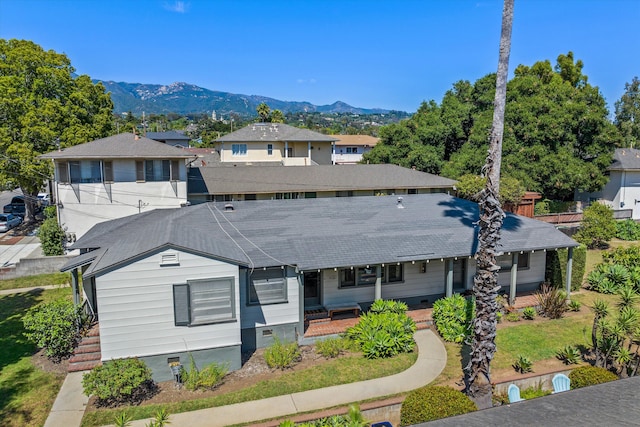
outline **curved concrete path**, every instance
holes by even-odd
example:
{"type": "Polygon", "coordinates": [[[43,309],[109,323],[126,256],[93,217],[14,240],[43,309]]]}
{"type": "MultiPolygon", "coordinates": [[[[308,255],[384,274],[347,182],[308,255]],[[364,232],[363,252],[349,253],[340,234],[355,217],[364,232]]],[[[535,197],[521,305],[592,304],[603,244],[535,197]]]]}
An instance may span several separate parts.
{"type": "MultiPolygon", "coordinates": [[[[197,427],[217,427],[254,422],[272,418],[291,416],[301,413],[325,409],[354,402],[406,392],[426,385],[435,379],[445,368],[447,356],[445,347],[436,335],[429,329],[416,331],[414,337],[419,350],[416,363],[406,370],[395,375],[364,381],[302,392],[254,401],[175,414],[170,415],[171,425],[197,427]]],[[[150,419],[133,421],[131,427],[144,427],[150,419]]]]}

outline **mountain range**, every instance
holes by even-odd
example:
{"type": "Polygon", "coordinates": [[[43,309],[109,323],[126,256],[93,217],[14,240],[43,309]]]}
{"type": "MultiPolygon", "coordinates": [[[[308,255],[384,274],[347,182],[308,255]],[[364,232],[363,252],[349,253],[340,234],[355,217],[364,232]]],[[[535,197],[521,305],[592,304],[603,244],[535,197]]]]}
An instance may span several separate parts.
{"type": "Polygon", "coordinates": [[[211,90],[187,83],[177,82],[167,85],[132,83],[94,80],[95,84],[100,81],[111,94],[115,112],[120,113],[132,112],[134,115],[175,113],[179,114],[202,113],[210,114],[215,110],[217,117],[225,117],[232,113],[242,116],[255,116],[257,106],[264,102],[273,110],[278,109],[284,113],[297,112],[343,113],[364,114],[385,114],[390,110],[358,108],[339,101],[332,104],[319,106],[306,102],[291,102],[255,95],[245,95],[211,90]]]}

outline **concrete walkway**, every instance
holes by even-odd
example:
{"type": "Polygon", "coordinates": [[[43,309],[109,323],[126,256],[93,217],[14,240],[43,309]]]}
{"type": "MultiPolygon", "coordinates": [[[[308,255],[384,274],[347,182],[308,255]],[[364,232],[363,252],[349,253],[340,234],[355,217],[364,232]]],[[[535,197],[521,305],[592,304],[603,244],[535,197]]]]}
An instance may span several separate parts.
{"type": "Polygon", "coordinates": [[[71,286],[68,284],[60,284],[58,285],[46,285],[35,287],[30,287],[4,290],[0,290],[0,295],[5,295],[35,291],[40,290],[45,290],[65,288],[69,288],[71,286]]]}
{"type": "Polygon", "coordinates": [[[54,403],[51,411],[43,427],[73,427],[80,426],[89,398],[83,394],[82,379],[84,372],[75,372],[67,374],[65,379],[54,403]]]}

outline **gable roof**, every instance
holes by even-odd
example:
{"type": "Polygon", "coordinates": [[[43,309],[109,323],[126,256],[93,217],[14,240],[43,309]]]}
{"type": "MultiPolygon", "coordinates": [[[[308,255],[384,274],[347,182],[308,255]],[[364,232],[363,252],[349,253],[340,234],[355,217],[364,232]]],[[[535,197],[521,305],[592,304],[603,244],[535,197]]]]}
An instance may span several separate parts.
{"type": "Polygon", "coordinates": [[[332,142],[338,140],[334,137],[305,129],[298,128],[288,125],[280,123],[253,123],[241,129],[216,139],[216,142],[245,142],[268,141],[276,142],[280,141],[297,142],[332,142]]]}
{"type": "Polygon", "coordinates": [[[136,140],[133,133],[122,133],[116,135],[81,144],[44,154],[38,157],[45,159],[73,159],[136,158],[190,158],[195,156],[188,152],[176,147],[144,137],[140,137],[136,140]]]}
{"type": "Polygon", "coordinates": [[[608,170],[640,170],[640,150],[631,148],[617,148],[614,153],[613,161],[608,170]]]}
{"type": "Polygon", "coordinates": [[[188,141],[191,139],[183,133],[173,130],[170,131],[158,132],[146,132],[146,137],[150,139],[161,141],[170,140],[184,140],[188,141]]]}
{"type": "MultiPolygon", "coordinates": [[[[304,270],[472,256],[477,251],[477,227],[478,207],[475,203],[443,194],[405,195],[402,200],[403,210],[397,207],[397,197],[382,196],[234,202],[232,211],[225,210],[225,203],[209,203],[178,209],[164,209],[98,224],[73,245],[72,249],[100,248],[105,253],[94,260],[84,275],[95,275],[163,247],[181,248],[254,268],[284,265],[292,265],[304,270]]],[[[502,231],[501,248],[504,252],[538,250],[577,246],[576,242],[547,223],[507,213],[502,231]]]]}
{"type": "Polygon", "coordinates": [[[293,192],[344,191],[349,190],[374,190],[426,188],[442,189],[453,188],[457,181],[435,175],[390,164],[326,165],[302,166],[248,166],[191,168],[188,175],[189,194],[231,194],[293,192]]]}
{"type": "Polygon", "coordinates": [[[374,137],[369,135],[332,135],[339,140],[334,144],[337,146],[350,146],[348,145],[357,146],[368,146],[373,147],[379,142],[379,138],[374,137]]]}

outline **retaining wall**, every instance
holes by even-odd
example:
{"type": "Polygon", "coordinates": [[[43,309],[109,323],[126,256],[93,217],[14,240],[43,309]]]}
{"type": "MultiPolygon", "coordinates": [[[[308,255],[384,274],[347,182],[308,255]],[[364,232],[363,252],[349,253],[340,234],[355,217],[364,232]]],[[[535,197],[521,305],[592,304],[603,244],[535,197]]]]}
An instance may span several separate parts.
{"type": "Polygon", "coordinates": [[[9,279],[13,279],[21,277],[59,272],[59,269],[72,257],[66,256],[51,256],[49,257],[25,258],[22,259],[13,266],[0,269],[0,280],[9,279]]]}

